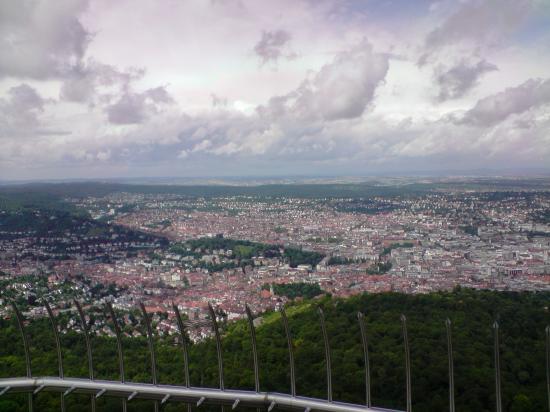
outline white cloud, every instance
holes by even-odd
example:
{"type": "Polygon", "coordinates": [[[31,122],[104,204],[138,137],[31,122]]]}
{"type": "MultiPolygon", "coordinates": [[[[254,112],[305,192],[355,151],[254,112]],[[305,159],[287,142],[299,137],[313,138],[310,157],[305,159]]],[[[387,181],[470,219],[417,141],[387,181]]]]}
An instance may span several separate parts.
{"type": "Polygon", "coordinates": [[[99,161],[107,161],[111,156],[111,152],[110,150],[107,150],[103,151],[99,151],[96,156],[99,161]]]}
{"type": "Polygon", "coordinates": [[[372,46],[368,42],[364,42],[348,51],[341,52],[334,58],[332,62],[325,65],[311,79],[307,79],[295,90],[285,95],[271,98],[267,106],[259,107],[260,114],[274,117],[289,116],[306,120],[313,120],[318,119],[329,120],[346,119],[361,116],[369,103],[373,100],[375,90],[384,79],[388,70],[388,56],[373,52],[372,46]]]}
{"type": "Polygon", "coordinates": [[[474,107],[467,111],[458,121],[460,123],[484,126],[488,126],[496,124],[504,120],[514,114],[519,114],[537,107],[550,104],[550,79],[530,79],[516,87],[507,88],[503,91],[479,100],[474,107]]]}
{"type": "Polygon", "coordinates": [[[406,8],[380,8],[368,3],[297,0],[266,1],[174,2],[168,8],[154,2],[61,0],[55,3],[24,0],[0,5],[0,169],[14,177],[44,176],[39,170],[53,170],[60,177],[97,173],[147,174],[150,169],[161,175],[184,173],[226,174],[285,173],[340,173],[457,167],[506,166],[515,161],[527,166],[547,164],[550,150],[549,81],[541,70],[550,55],[541,45],[550,33],[548,27],[530,25],[533,6],[526,0],[440,2],[426,18],[406,8]],[[271,66],[286,60],[274,71],[258,65],[258,59],[271,66]],[[300,53],[300,59],[292,59],[295,50],[300,53]]]}

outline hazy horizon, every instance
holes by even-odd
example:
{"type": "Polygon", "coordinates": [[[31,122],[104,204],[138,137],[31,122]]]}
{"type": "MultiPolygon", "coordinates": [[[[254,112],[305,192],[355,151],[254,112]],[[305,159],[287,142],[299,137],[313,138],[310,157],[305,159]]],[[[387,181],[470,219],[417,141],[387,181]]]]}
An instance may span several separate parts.
{"type": "Polygon", "coordinates": [[[116,176],[101,178],[101,177],[24,179],[0,179],[0,186],[36,184],[91,183],[123,184],[191,186],[208,185],[248,186],[276,184],[325,184],[380,183],[430,181],[463,181],[479,179],[493,180],[508,179],[526,180],[533,179],[550,179],[550,170],[528,170],[522,173],[515,171],[499,170],[482,170],[437,172],[423,171],[425,172],[407,173],[356,175],[289,175],[228,176],[147,176],[125,177],[116,176]]]}

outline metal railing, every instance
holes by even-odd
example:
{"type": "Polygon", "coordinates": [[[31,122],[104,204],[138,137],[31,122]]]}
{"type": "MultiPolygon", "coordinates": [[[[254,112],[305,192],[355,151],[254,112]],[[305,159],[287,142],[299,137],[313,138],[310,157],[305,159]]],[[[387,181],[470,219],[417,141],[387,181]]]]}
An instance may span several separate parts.
{"type": "MultiPolygon", "coordinates": [[[[26,367],[26,376],[0,379],[0,396],[23,392],[28,394],[28,412],[33,412],[35,396],[42,391],[60,392],[60,410],[65,412],[65,398],[73,394],[88,394],[92,412],[96,412],[96,399],[106,396],[121,398],[123,411],[127,411],[127,404],[134,399],[152,399],[155,412],[168,402],[182,402],[188,404],[189,412],[192,405],[213,404],[235,408],[239,406],[266,408],[270,412],[275,408],[301,411],[340,412],[399,411],[371,406],[371,382],[366,319],[362,312],[357,313],[363,351],[365,379],[365,404],[360,405],[333,401],[331,361],[331,352],[323,308],[318,307],[319,322],[323,338],[326,369],[327,400],[298,396],[296,390],[294,347],[286,311],[281,309],[281,317],[287,341],[290,382],[290,394],[262,392],[260,386],[258,355],[253,313],[247,304],[245,310],[251,339],[254,374],[254,390],[235,390],[225,388],[222,343],[216,313],[212,305],[208,304],[210,319],[208,323],[213,329],[216,345],[219,385],[218,389],[191,386],[189,370],[189,359],[187,333],[189,327],[206,325],[205,322],[192,322],[183,320],[177,305],[172,305],[177,324],[184,362],[184,386],[158,384],[158,377],[156,356],[151,319],[143,303],[139,304],[146,333],[151,365],[152,383],[142,383],[126,382],[121,327],[112,305],[107,302],[105,309],[113,324],[116,339],[119,370],[119,381],[95,380],[90,332],[84,312],[79,302],[74,300],[85,339],[89,379],[65,377],[63,366],[63,356],[57,321],[48,302],[44,302],[55,340],[59,377],[37,377],[32,374],[29,342],[20,310],[12,303],[16,321],[21,335],[26,367]]],[[[412,411],[411,366],[406,316],[401,315],[401,321],[405,366],[405,386],[406,412],[412,411]]],[[[454,370],[451,322],[448,318],[445,322],[448,360],[449,412],[455,412],[454,370]]],[[[496,321],[493,325],[494,339],[495,407],[497,411],[502,411],[500,360],[499,325],[496,321]]],[[[550,408],[550,325],[545,330],[546,372],[549,412],[550,408]]]]}

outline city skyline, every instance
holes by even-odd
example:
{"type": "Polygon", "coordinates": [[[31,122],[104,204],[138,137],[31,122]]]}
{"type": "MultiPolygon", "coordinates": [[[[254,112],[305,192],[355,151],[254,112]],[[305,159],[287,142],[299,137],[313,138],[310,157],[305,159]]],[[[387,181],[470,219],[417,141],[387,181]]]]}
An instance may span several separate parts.
{"type": "Polygon", "coordinates": [[[163,177],[294,176],[361,176],[409,173],[481,170],[547,170],[550,158],[550,79],[546,68],[550,66],[550,7],[546,1],[429,1],[413,2],[294,1],[124,2],[74,0],[52,3],[41,1],[6,2],[0,5],[0,163],[3,180],[163,177]]]}

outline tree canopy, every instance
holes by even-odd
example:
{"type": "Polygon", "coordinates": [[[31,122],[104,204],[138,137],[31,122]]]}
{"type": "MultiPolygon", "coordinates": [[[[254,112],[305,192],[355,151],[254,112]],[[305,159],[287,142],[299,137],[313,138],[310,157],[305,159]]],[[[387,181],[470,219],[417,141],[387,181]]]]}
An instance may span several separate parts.
{"type": "MultiPolygon", "coordinates": [[[[462,411],[494,411],[493,322],[498,319],[500,326],[503,410],[512,412],[541,411],[546,409],[545,342],[544,330],[549,321],[550,293],[514,293],[457,289],[452,292],[444,292],[421,295],[407,295],[395,293],[365,294],[345,299],[325,297],[312,302],[307,300],[286,307],[294,343],[298,394],[323,398],[326,394],[324,351],[316,304],[324,308],[332,356],[334,400],[364,403],[364,367],[357,312],[364,312],[370,351],[373,405],[405,409],[405,379],[400,314],[407,314],[412,366],[412,398],[414,411],[438,411],[448,409],[447,347],[444,322],[446,318],[452,319],[456,394],[456,409],[462,411]]],[[[288,355],[283,327],[278,311],[261,314],[263,322],[257,329],[261,391],[289,392],[288,355]]],[[[250,339],[247,321],[242,320],[225,325],[222,339],[226,388],[252,389],[254,385],[250,339]]],[[[33,375],[55,376],[57,372],[54,341],[47,318],[31,321],[27,329],[30,337],[33,375]]],[[[13,319],[0,321],[0,377],[24,376],[25,368],[19,333],[13,319]]],[[[217,387],[217,367],[215,342],[210,339],[190,346],[191,385],[217,387]]],[[[174,337],[157,337],[159,383],[183,384],[183,357],[174,337]]],[[[145,338],[125,338],[123,342],[128,381],[151,382],[145,338]]],[[[73,332],[61,334],[66,376],[87,377],[87,366],[83,335],[73,332]]],[[[115,342],[113,338],[94,336],[92,341],[97,379],[118,379],[115,342]]],[[[26,411],[24,395],[8,394],[0,398],[0,411],[26,411]]],[[[45,392],[37,395],[37,411],[59,411],[59,395],[45,392]]],[[[87,396],[74,395],[67,398],[68,411],[87,410],[87,396]]],[[[120,399],[101,399],[98,410],[119,410],[120,399]]],[[[151,402],[130,402],[130,411],[152,411],[151,402]]],[[[173,404],[166,407],[166,411],[181,410],[181,405],[173,404]]],[[[60,316],[60,324],[63,329],[67,319],[60,316]]]]}

